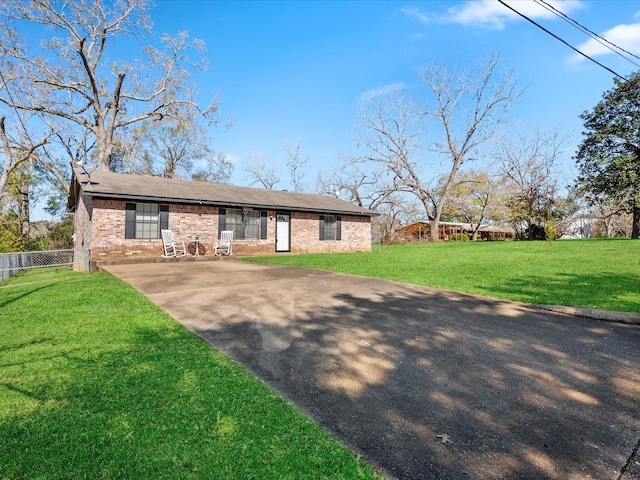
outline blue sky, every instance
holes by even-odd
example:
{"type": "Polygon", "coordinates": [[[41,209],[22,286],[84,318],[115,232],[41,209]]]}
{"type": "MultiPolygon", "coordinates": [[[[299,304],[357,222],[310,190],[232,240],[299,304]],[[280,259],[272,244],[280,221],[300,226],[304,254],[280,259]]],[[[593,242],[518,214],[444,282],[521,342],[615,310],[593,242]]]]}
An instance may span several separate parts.
{"type": "MultiPolygon", "coordinates": [[[[221,116],[233,118],[234,127],[212,129],[213,148],[231,158],[235,165],[234,184],[248,184],[243,169],[257,151],[283,170],[281,188],[289,187],[284,167],[287,157],[282,143],[300,143],[302,154],[311,158],[304,182],[313,188],[317,176],[340,164],[340,156],[353,151],[359,98],[368,91],[399,83],[409,88],[418,83],[417,68],[439,61],[452,69],[469,68],[489,52],[500,53],[503,67],[516,69],[527,91],[511,111],[511,118],[520,130],[560,126],[569,138],[563,166],[570,171],[571,157],[579,141],[582,127],[578,114],[596,105],[604,92],[613,86],[612,74],[587,60],[578,58],[572,50],[493,0],[449,1],[257,1],[157,0],[152,13],[155,34],[174,33],[186,29],[206,42],[210,67],[205,74],[194,75],[204,102],[214,93],[220,94],[221,116]]],[[[633,53],[640,56],[640,2],[607,0],[571,0],[555,2],[548,0],[567,15],[633,53]]],[[[511,5],[623,76],[640,68],[588,41],[588,37],[557,17],[551,16],[530,0],[508,0],[511,5]]]]}

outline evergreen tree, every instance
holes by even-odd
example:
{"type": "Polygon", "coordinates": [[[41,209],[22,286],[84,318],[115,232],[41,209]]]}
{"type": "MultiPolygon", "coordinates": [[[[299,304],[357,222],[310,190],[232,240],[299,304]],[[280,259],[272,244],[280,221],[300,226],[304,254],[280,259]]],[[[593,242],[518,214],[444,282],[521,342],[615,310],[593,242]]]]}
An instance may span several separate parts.
{"type": "Polygon", "coordinates": [[[640,72],[635,72],[625,81],[614,79],[615,87],[605,93],[602,99],[593,110],[584,112],[580,117],[584,122],[584,138],[575,157],[579,172],[576,188],[585,193],[588,201],[594,203],[606,196],[609,203],[620,207],[632,214],[632,229],[631,238],[638,239],[640,232],[640,72]]]}

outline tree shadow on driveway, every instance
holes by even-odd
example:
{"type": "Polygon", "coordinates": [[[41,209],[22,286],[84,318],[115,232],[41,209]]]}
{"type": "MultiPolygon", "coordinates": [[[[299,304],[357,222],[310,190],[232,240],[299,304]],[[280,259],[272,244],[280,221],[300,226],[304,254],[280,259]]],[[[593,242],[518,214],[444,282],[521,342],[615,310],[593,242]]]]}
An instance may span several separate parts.
{"type": "Polygon", "coordinates": [[[640,327],[558,315],[508,302],[379,280],[285,267],[245,266],[218,283],[209,282],[206,288],[192,290],[188,302],[176,306],[184,292],[157,292],[150,297],[197,334],[255,374],[382,471],[394,478],[481,479],[618,479],[640,437],[640,327]]]}

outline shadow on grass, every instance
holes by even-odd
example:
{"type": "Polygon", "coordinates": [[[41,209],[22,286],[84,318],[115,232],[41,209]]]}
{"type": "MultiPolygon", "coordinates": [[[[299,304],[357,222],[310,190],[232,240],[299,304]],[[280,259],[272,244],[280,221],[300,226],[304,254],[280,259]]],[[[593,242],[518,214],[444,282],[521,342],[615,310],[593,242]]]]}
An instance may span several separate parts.
{"type": "Polygon", "coordinates": [[[0,291],[5,300],[0,302],[0,308],[4,308],[13,303],[23,299],[45,289],[51,288],[55,284],[51,283],[52,284],[44,285],[39,287],[20,294],[10,289],[15,288],[21,286],[11,287],[2,287],[0,291]]]}
{"type": "Polygon", "coordinates": [[[561,479],[574,478],[617,478],[638,440],[640,419],[640,328],[540,313],[513,304],[438,291],[387,284],[362,291],[335,293],[317,280],[309,291],[298,278],[290,284],[281,284],[273,297],[235,290],[227,297],[217,290],[216,303],[226,307],[224,320],[211,313],[209,320],[190,324],[193,330],[257,375],[378,467],[396,478],[480,479],[511,478],[561,479]],[[231,313],[230,301],[239,306],[231,313]]]}
{"type": "Polygon", "coordinates": [[[79,346],[77,338],[70,336],[68,341],[55,340],[49,344],[50,356],[38,356],[38,341],[13,344],[9,349],[18,360],[1,367],[0,397],[0,478],[275,478],[279,475],[310,478],[314,471],[328,478],[345,465],[350,466],[355,478],[372,478],[367,474],[357,475],[359,464],[353,456],[335,443],[317,444],[319,428],[301,418],[291,407],[245,372],[178,325],[165,320],[153,328],[132,327],[134,334],[128,342],[113,342],[109,335],[94,343],[79,346]]]}
{"type": "Polygon", "coordinates": [[[557,274],[549,276],[527,276],[515,278],[510,278],[507,284],[498,285],[492,285],[490,294],[494,296],[504,295],[505,297],[517,299],[527,303],[563,305],[625,311],[630,312],[640,312],[640,277],[636,276],[600,274],[601,275],[557,274]],[[585,299],[589,299],[589,304],[585,304],[585,299]]]}

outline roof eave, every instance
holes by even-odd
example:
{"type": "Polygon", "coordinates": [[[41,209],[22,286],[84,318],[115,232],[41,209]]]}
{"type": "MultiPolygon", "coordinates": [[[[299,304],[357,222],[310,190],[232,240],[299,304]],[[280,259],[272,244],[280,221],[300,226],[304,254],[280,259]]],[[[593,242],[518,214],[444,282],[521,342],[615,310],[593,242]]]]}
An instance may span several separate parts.
{"type": "Polygon", "coordinates": [[[155,202],[173,204],[201,205],[233,207],[245,208],[246,207],[270,210],[293,211],[315,213],[324,213],[372,217],[380,215],[377,212],[365,211],[360,212],[336,209],[323,209],[303,207],[295,207],[279,205],[262,204],[238,202],[203,200],[164,197],[159,197],[140,195],[116,194],[111,193],[95,192],[84,190],[84,194],[92,197],[135,201],[146,202],[155,202]]]}

